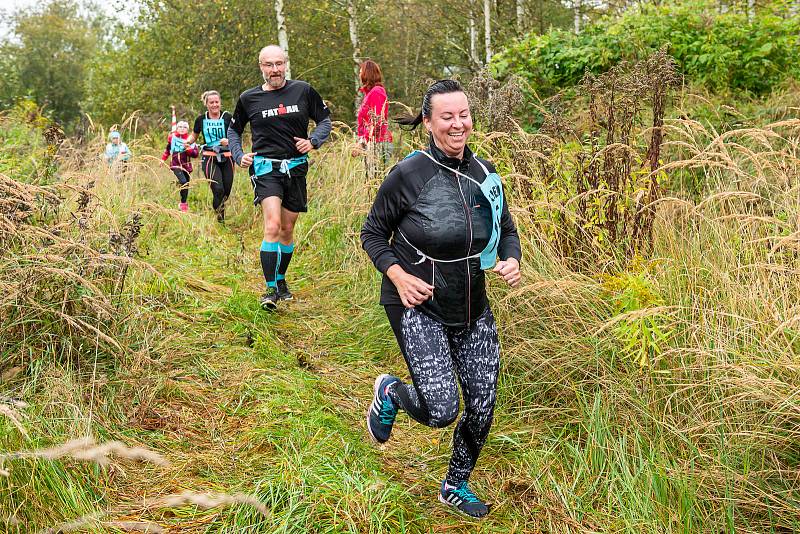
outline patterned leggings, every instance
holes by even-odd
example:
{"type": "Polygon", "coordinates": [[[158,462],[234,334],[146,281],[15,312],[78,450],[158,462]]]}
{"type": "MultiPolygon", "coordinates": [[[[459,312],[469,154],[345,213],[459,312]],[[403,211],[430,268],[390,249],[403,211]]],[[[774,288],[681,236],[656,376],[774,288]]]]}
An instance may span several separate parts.
{"type": "Polygon", "coordinates": [[[395,305],[385,306],[387,315],[402,351],[414,384],[400,383],[388,391],[392,401],[420,423],[437,428],[448,426],[457,419],[459,408],[458,380],[463,394],[465,409],[454,431],[453,449],[446,480],[452,486],[468,480],[487,437],[492,423],[496,396],[499,367],[499,342],[494,317],[488,306],[476,322],[468,327],[459,328],[445,326],[417,310],[395,305]]]}

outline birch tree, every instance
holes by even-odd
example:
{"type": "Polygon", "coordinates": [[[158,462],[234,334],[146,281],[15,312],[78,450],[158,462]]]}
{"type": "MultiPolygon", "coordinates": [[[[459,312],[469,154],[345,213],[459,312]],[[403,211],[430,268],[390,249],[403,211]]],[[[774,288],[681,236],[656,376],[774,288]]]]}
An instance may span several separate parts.
{"type": "Polygon", "coordinates": [[[347,0],[348,24],[349,32],[352,49],[352,53],[354,73],[354,85],[355,93],[354,108],[357,112],[359,105],[359,89],[361,85],[359,74],[359,64],[361,55],[359,38],[356,0],[347,0]]]}
{"type": "Polygon", "coordinates": [[[484,16],[484,33],[485,55],[485,62],[487,65],[490,63],[492,55],[491,42],[491,0],[484,0],[483,6],[484,16]]]}
{"type": "Polygon", "coordinates": [[[290,62],[288,58],[289,52],[288,36],[286,26],[286,22],[283,9],[284,8],[284,4],[283,0],[275,0],[274,5],[276,13],[276,17],[277,25],[279,46],[283,49],[287,57],[286,67],[285,71],[287,79],[291,79],[291,73],[290,62]]]}
{"type": "Polygon", "coordinates": [[[523,0],[516,0],[516,28],[518,35],[522,35],[524,32],[524,20],[525,12],[523,0]]]}
{"type": "Polygon", "coordinates": [[[478,39],[477,24],[476,22],[474,6],[471,5],[469,11],[469,42],[470,46],[469,50],[470,56],[470,61],[475,69],[479,68],[481,64],[480,58],[478,52],[478,39]]]}
{"type": "Polygon", "coordinates": [[[354,108],[357,112],[360,102],[360,95],[359,90],[361,86],[359,70],[361,55],[359,34],[358,15],[359,9],[358,0],[334,0],[334,3],[347,12],[348,28],[352,51],[354,90],[355,95],[354,100],[354,108]]]}

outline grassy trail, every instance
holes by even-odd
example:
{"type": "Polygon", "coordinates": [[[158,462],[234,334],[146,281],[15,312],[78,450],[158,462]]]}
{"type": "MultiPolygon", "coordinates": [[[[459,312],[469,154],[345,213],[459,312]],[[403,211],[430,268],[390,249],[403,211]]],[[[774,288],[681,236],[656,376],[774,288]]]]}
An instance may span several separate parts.
{"type": "Polygon", "coordinates": [[[117,531],[111,521],[152,521],[169,532],[215,533],[332,532],[641,532],[799,532],[798,387],[796,304],[800,290],[795,274],[797,257],[761,244],[790,238],[775,232],[800,214],[795,190],[775,195],[785,207],[775,216],[731,203],[749,192],[720,190],[679,218],[667,209],[655,225],[653,258],[619,272],[589,275],[571,270],[543,237],[537,200],[525,197],[523,183],[510,182],[509,199],[524,243],[523,284],[512,292],[490,277],[489,290],[503,346],[496,418],[470,485],[496,506],[482,523],[454,515],[437,502],[436,492],[450,454],[451,430],[424,429],[401,414],[390,442],[382,448],[369,442],[363,422],[376,373],[408,373],[378,301],[379,276],[360,248],[358,233],[378,183],[366,180],[346,141],[338,139],[316,154],[309,177],[310,211],[301,217],[288,279],[298,299],[274,314],[261,311],[256,300],[264,285],[257,254],[262,232],[245,176],[237,175],[226,226],[214,221],[208,187],[195,173],[188,214],[179,213],[173,181],[166,169],[143,149],[133,170],[120,179],[92,166],[63,171],[57,186],[59,218],[49,219],[47,204],[39,217],[48,228],[26,223],[11,256],[0,255],[4,312],[15,320],[0,326],[15,336],[1,344],[0,451],[34,451],[86,436],[144,446],[169,458],[171,466],[141,465],[117,457],[106,468],[72,459],[0,458],[0,531],[23,534],[96,513],[96,532],[117,531]],[[129,260],[100,253],[136,213],[142,216],[138,258],[119,292],[108,262],[129,260]],[[203,508],[194,504],[158,504],[158,498],[183,492],[255,496],[268,512],[260,514],[251,503],[203,508]],[[91,330],[73,327],[76,316],[103,325],[116,340],[99,343],[91,330]],[[87,271],[108,290],[102,295],[81,277],[87,271]],[[10,413],[6,396],[25,401],[26,407],[10,413]],[[99,250],[90,254],[83,247],[84,239],[99,250]],[[749,222],[745,241],[740,219],[749,222]]]}
{"type": "MultiPolygon", "coordinates": [[[[441,431],[420,427],[401,415],[390,443],[380,448],[370,442],[363,423],[375,375],[388,369],[405,377],[405,366],[377,299],[379,278],[357,248],[357,225],[343,223],[339,215],[314,200],[297,227],[298,246],[288,276],[297,299],[271,314],[258,309],[257,297],[263,283],[256,252],[260,237],[260,220],[249,205],[248,184],[238,176],[226,226],[213,223],[206,184],[197,184],[191,193],[192,213],[176,217],[145,237],[146,258],[183,297],[172,314],[170,359],[157,374],[148,373],[150,399],[140,399],[127,431],[128,438],[165,453],[174,465],[160,474],[147,470],[144,479],[131,472],[117,499],[136,500],[144,487],[154,493],[174,493],[184,490],[256,493],[274,514],[267,519],[244,506],[210,511],[145,517],[180,532],[355,532],[522,531],[523,518],[516,515],[493,479],[498,475],[497,457],[483,460],[475,474],[475,488],[497,504],[491,518],[481,524],[452,514],[440,505],[435,494],[448,462],[452,429],[441,431]],[[354,272],[342,259],[354,259],[362,265],[354,272]]],[[[168,206],[174,194],[158,187],[159,200],[168,206]]]]}

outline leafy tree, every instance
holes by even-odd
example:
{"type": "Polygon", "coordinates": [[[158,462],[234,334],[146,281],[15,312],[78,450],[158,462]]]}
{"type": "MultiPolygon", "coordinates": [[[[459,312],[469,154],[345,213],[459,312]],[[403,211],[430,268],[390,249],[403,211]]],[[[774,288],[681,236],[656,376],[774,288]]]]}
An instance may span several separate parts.
{"type": "Polygon", "coordinates": [[[88,64],[95,50],[102,31],[102,21],[96,18],[91,19],[81,14],[77,5],[66,0],[54,0],[32,11],[20,11],[12,16],[13,39],[2,47],[4,77],[0,84],[4,90],[10,91],[11,100],[23,96],[28,96],[60,122],[69,124],[79,117],[81,112],[81,102],[85,95],[85,82],[88,64]]]}
{"type": "Polygon", "coordinates": [[[694,2],[680,5],[643,5],[616,18],[606,17],[588,26],[579,35],[563,30],[554,30],[542,35],[531,35],[510,47],[495,58],[494,69],[499,74],[515,73],[521,75],[543,93],[577,84],[587,71],[596,74],[606,71],[624,59],[639,59],[666,45],[679,66],[680,71],[692,80],[720,93],[731,92],[766,93],[789,76],[800,76],[800,51],[798,40],[800,32],[800,18],[776,16],[766,9],[759,11],[750,24],[747,13],[730,11],[720,14],[714,5],[694,2]]]}
{"type": "MultiPolygon", "coordinates": [[[[253,2],[249,0],[198,0],[192,3],[141,0],[140,16],[133,27],[122,29],[117,37],[120,45],[107,47],[93,62],[86,105],[93,117],[104,122],[118,122],[125,113],[139,108],[155,122],[174,102],[183,116],[189,116],[202,108],[198,97],[203,91],[214,88],[222,93],[224,106],[230,107],[240,92],[261,82],[256,59],[261,46],[279,41],[274,2],[253,2]]],[[[354,94],[353,60],[368,57],[381,63],[391,100],[417,103],[424,81],[454,75],[468,76],[478,68],[469,56],[469,14],[462,0],[294,0],[283,4],[294,78],[310,81],[331,104],[334,118],[352,123],[354,94]],[[356,50],[351,39],[351,28],[357,28],[356,50]]],[[[516,2],[492,2],[492,45],[500,50],[517,37],[516,2]]],[[[552,13],[559,13],[559,24],[570,24],[570,12],[555,0],[525,0],[526,22],[537,26],[552,13]]],[[[479,18],[478,31],[483,32],[482,12],[479,18]]],[[[481,9],[483,0],[469,0],[481,9]]]]}

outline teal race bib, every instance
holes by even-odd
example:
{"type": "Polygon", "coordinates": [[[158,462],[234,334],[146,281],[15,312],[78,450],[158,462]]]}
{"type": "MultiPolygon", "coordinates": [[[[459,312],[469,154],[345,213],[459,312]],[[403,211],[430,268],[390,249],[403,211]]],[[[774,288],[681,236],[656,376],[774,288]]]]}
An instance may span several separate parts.
{"type": "Polygon", "coordinates": [[[480,187],[482,193],[486,197],[490,204],[492,212],[492,233],[486,246],[481,253],[480,257],[481,261],[481,268],[485,270],[493,268],[496,262],[498,248],[500,236],[500,222],[502,213],[503,197],[503,190],[500,176],[496,173],[487,173],[486,177],[480,187]]]}
{"type": "Polygon", "coordinates": [[[174,154],[175,153],[183,153],[186,149],[185,140],[173,135],[171,139],[170,152],[174,154]]]}
{"type": "Polygon", "coordinates": [[[226,134],[224,124],[224,119],[221,118],[217,119],[203,118],[203,134],[206,147],[212,147],[219,146],[221,139],[225,138],[226,134]]]}

